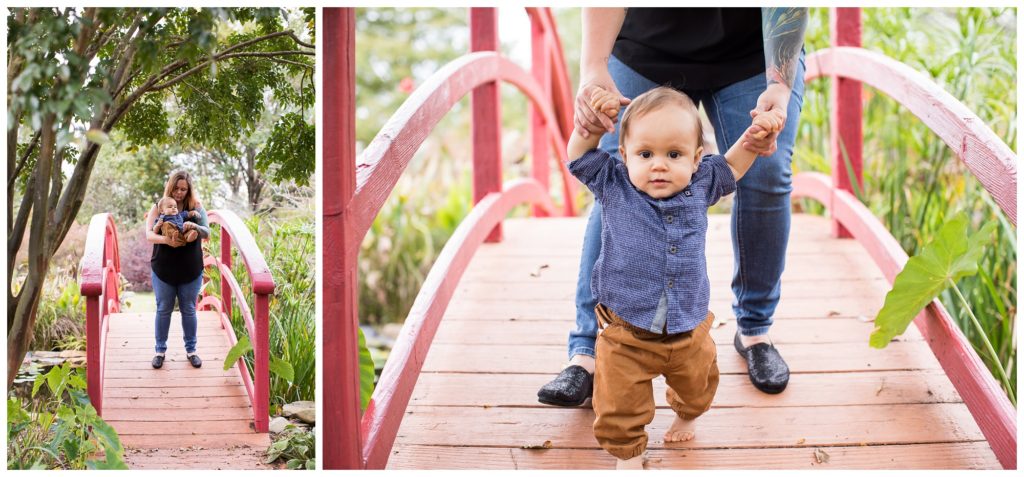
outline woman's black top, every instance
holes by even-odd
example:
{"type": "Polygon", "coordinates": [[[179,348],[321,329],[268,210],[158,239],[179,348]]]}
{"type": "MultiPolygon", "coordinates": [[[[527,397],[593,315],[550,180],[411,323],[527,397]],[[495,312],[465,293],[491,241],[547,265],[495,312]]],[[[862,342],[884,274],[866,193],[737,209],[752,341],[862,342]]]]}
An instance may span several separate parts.
{"type": "Polygon", "coordinates": [[[629,67],[655,83],[672,86],[684,90],[714,89],[726,86],[764,72],[765,62],[760,8],[629,8],[613,49],[613,55],[629,67]]]}
{"type": "MultiPolygon", "coordinates": [[[[203,255],[200,237],[194,241],[187,243],[183,246],[177,248],[162,244],[154,244],[151,259],[151,266],[153,271],[160,280],[172,286],[177,286],[192,282],[203,273],[203,255]]],[[[199,208],[201,216],[199,225],[206,225],[206,212],[199,208]]]]}

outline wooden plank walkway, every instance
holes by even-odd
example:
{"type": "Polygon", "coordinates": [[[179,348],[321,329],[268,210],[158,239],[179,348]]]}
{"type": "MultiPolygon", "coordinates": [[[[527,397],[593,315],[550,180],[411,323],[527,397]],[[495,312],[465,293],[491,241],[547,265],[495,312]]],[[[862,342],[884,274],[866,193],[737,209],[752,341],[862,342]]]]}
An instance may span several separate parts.
{"type": "MultiPolygon", "coordinates": [[[[655,379],[656,418],[648,428],[650,438],[647,468],[892,469],[1001,468],[969,412],[915,327],[882,351],[868,347],[871,319],[880,308],[889,285],[857,242],[829,238],[829,222],[822,217],[794,214],[782,295],[771,334],[793,372],[786,392],[774,396],[761,393],[749,384],[744,363],[731,346],[736,327],[731,311],[729,284],[733,266],[728,215],[710,216],[707,254],[712,291],[711,309],[723,323],[713,330],[722,378],[713,408],[698,421],[697,436],[692,442],[665,444],[661,438],[674,416],[664,401],[664,378],[655,379]]],[[[398,434],[388,466],[395,469],[553,469],[614,468],[614,459],[598,447],[592,433],[593,413],[589,407],[561,408],[542,405],[536,401],[536,389],[556,375],[566,360],[566,339],[574,323],[574,291],[586,218],[558,219],[510,219],[504,222],[505,242],[482,245],[463,277],[437,333],[398,434]]]]}
{"type": "Polygon", "coordinates": [[[153,369],[150,364],[154,353],[154,334],[153,313],[125,313],[111,315],[105,363],[103,418],[116,429],[126,450],[125,459],[130,467],[145,469],[271,469],[262,463],[264,452],[270,444],[270,435],[253,431],[252,406],[236,367],[223,371],[223,361],[230,346],[216,313],[200,311],[198,318],[198,351],[204,366],[195,370],[185,358],[179,312],[173,314],[169,335],[167,358],[162,369],[153,369]]]}

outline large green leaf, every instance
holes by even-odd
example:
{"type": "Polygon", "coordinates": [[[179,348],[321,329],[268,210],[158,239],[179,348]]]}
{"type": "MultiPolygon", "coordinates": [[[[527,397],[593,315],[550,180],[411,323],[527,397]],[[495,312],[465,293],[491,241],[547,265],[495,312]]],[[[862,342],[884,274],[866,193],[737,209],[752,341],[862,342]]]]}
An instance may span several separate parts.
{"type": "Polygon", "coordinates": [[[895,336],[902,334],[921,310],[946,288],[960,279],[977,273],[979,261],[984,251],[984,245],[989,242],[997,223],[986,223],[980,231],[968,237],[967,232],[969,217],[965,214],[960,214],[943,225],[934,239],[924,247],[918,255],[911,257],[894,281],[893,288],[886,296],[884,305],[875,320],[876,327],[870,338],[870,346],[883,349],[895,336]]]}
{"type": "Polygon", "coordinates": [[[294,382],[294,367],[287,361],[274,356],[270,358],[269,368],[272,373],[290,382],[294,382]]]}
{"type": "Polygon", "coordinates": [[[224,371],[230,369],[238,359],[253,349],[249,339],[247,336],[242,336],[238,341],[228,352],[224,361],[223,367],[224,371]]]}
{"type": "Polygon", "coordinates": [[[360,328],[358,334],[359,358],[360,388],[360,396],[362,409],[365,410],[368,404],[374,388],[375,368],[373,361],[366,343],[365,336],[360,328]]]}

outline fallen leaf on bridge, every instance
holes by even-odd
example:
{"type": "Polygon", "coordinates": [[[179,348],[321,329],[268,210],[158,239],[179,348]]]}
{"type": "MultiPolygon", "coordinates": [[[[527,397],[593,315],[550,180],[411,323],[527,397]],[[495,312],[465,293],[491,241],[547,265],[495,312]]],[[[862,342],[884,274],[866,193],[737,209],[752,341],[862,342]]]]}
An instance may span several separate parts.
{"type": "Polygon", "coordinates": [[[818,464],[824,463],[828,463],[830,459],[829,454],[817,447],[814,452],[814,457],[818,464]]]}
{"type": "Polygon", "coordinates": [[[532,277],[540,277],[542,269],[543,270],[549,268],[549,264],[542,264],[544,265],[540,265],[536,272],[531,272],[530,275],[532,277]]]}
{"type": "Polygon", "coordinates": [[[525,449],[549,449],[553,448],[553,444],[550,440],[546,440],[543,444],[537,445],[524,445],[520,448],[525,449]]]}

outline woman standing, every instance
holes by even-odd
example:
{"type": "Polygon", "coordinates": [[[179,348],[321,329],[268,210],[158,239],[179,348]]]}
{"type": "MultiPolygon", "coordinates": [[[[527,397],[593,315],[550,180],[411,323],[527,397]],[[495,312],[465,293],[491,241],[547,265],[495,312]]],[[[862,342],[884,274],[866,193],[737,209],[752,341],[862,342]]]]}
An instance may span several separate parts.
{"type": "MultiPolygon", "coordinates": [[[[155,320],[155,356],[152,361],[153,368],[161,368],[164,362],[171,316],[176,300],[180,311],[187,359],[193,367],[198,368],[203,364],[196,352],[197,338],[197,324],[196,305],[203,278],[203,257],[200,239],[175,247],[168,238],[153,232],[159,213],[154,206],[149,212],[146,219],[146,236],[148,241],[154,244],[151,260],[151,277],[157,308],[155,320]]],[[[203,240],[210,234],[206,212],[196,196],[192,176],[182,169],[171,174],[165,187],[164,196],[173,198],[177,203],[178,210],[199,212],[197,223],[184,221],[184,231],[195,229],[203,240]]]]}

